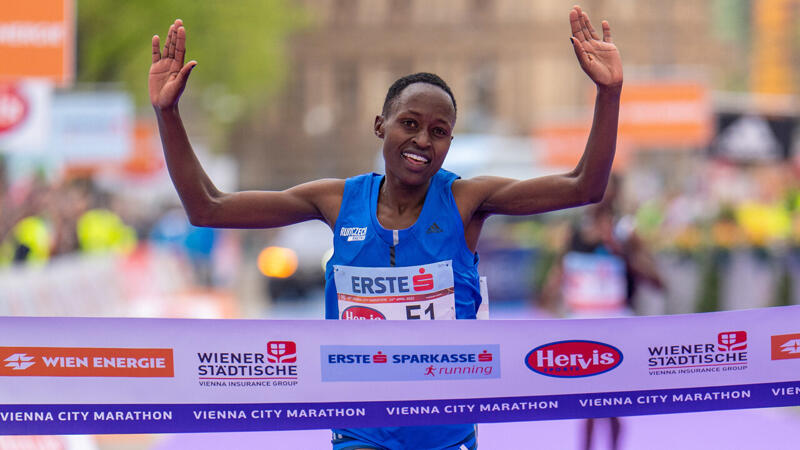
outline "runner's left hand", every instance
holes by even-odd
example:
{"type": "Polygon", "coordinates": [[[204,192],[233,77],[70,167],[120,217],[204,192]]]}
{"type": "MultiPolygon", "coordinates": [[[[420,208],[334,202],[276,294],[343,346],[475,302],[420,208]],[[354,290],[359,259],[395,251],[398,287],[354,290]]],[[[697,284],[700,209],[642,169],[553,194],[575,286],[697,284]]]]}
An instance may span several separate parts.
{"type": "Polygon", "coordinates": [[[571,41],[578,60],[583,70],[598,86],[607,87],[620,87],[623,80],[621,56],[612,40],[609,23],[602,20],[602,40],[593,27],[587,14],[578,6],[574,6],[569,15],[572,33],[571,41]]]}

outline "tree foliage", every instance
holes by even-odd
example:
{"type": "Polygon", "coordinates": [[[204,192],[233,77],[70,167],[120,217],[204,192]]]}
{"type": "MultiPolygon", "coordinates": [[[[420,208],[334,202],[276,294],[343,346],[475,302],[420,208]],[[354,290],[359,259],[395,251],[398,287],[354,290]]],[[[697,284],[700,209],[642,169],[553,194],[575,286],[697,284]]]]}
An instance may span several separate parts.
{"type": "Polygon", "coordinates": [[[277,90],[286,74],[285,65],[284,42],[288,34],[305,23],[303,12],[289,0],[234,0],[225,2],[216,0],[161,0],[157,1],[78,0],[78,45],[77,74],[78,82],[107,82],[122,83],[134,96],[138,105],[147,105],[147,75],[151,60],[151,37],[158,33],[163,44],[170,24],[177,18],[183,19],[187,32],[187,60],[198,60],[198,65],[191,75],[188,89],[195,95],[211,91],[218,95],[232,95],[246,103],[256,101],[277,90]]]}

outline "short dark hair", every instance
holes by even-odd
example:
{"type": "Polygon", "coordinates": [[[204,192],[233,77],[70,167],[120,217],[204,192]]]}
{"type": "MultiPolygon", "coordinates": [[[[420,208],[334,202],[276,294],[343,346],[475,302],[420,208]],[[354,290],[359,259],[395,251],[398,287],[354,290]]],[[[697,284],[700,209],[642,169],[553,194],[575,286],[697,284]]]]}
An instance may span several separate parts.
{"type": "Polygon", "coordinates": [[[390,108],[398,97],[406,87],[416,83],[426,83],[440,88],[446,92],[451,99],[455,111],[457,112],[456,101],[450,88],[445,81],[433,73],[421,72],[404,76],[395,81],[390,87],[387,93],[382,110],[382,115],[387,116],[390,108]]]}

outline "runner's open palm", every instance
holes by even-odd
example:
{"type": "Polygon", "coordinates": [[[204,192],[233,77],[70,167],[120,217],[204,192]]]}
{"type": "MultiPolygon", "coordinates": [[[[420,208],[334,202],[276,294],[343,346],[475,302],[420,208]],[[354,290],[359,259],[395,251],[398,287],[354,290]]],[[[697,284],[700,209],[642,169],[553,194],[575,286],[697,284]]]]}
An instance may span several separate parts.
{"type": "Polygon", "coordinates": [[[152,105],[157,108],[164,109],[176,106],[185,87],[190,72],[197,63],[193,60],[184,65],[186,33],[179,18],[170,27],[163,50],[160,50],[160,41],[157,35],[153,36],[152,43],[152,63],[149,74],[149,94],[152,105]]]}
{"type": "Polygon", "coordinates": [[[623,80],[621,57],[616,47],[613,43],[609,24],[605,21],[602,22],[602,40],[589,21],[588,15],[575,5],[569,15],[572,33],[571,41],[581,67],[596,84],[602,86],[620,86],[623,80]]]}

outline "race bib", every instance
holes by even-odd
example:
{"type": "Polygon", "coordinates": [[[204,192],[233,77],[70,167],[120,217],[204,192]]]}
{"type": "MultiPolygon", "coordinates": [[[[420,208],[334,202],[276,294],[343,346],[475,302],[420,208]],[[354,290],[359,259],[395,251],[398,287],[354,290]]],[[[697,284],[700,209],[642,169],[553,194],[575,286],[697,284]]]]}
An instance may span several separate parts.
{"type": "Polygon", "coordinates": [[[626,290],[625,265],[621,258],[607,254],[594,254],[578,252],[569,252],[564,256],[563,263],[564,272],[563,287],[563,296],[568,309],[574,313],[611,312],[625,307],[626,290]]]}
{"type": "Polygon", "coordinates": [[[334,265],[334,276],[337,292],[340,320],[451,320],[456,318],[452,261],[448,260],[424,265],[403,267],[383,267],[375,268],[334,265]]]}

